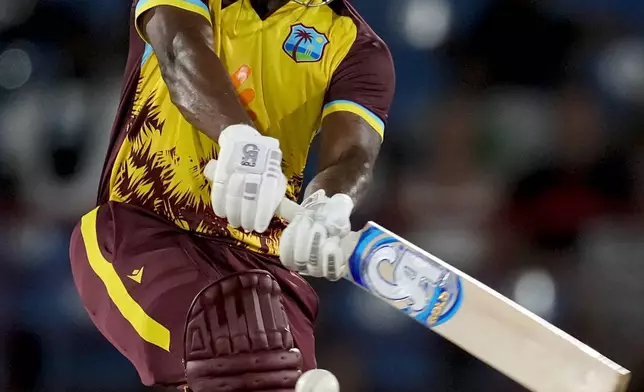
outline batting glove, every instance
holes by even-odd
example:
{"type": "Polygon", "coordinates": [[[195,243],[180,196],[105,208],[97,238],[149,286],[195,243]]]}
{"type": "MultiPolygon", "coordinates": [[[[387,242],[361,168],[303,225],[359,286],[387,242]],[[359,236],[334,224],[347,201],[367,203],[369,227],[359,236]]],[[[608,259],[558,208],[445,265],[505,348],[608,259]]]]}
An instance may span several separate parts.
{"type": "Polygon", "coordinates": [[[323,190],[319,190],[309,197],[302,203],[303,211],[296,214],[294,218],[285,229],[280,240],[280,259],[283,265],[291,270],[317,277],[323,277],[334,281],[340,279],[346,271],[346,256],[341,246],[341,239],[349,233],[351,228],[350,216],[355,204],[347,194],[337,194],[328,199],[323,190]]]}
{"type": "Polygon", "coordinates": [[[268,227],[280,202],[285,196],[287,181],[281,169],[282,153],[277,139],[261,135],[258,131],[250,126],[241,124],[227,127],[221,134],[218,141],[220,148],[218,160],[209,161],[205,169],[205,176],[212,181],[211,200],[214,213],[221,218],[227,218],[230,225],[236,228],[241,227],[246,231],[264,232],[268,227]]]}

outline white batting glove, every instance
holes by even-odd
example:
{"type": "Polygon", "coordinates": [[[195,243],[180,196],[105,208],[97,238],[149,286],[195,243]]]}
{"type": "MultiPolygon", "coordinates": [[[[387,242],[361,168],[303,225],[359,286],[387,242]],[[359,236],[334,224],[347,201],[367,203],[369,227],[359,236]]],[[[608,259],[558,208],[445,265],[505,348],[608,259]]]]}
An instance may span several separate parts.
{"type": "Polygon", "coordinates": [[[294,392],[340,392],[340,387],[337,378],[329,371],[321,369],[314,369],[306,372],[299,378],[294,392]]]}
{"type": "Polygon", "coordinates": [[[283,265],[289,269],[316,277],[323,277],[333,281],[338,280],[345,274],[347,264],[345,255],[341,245],[341,239],[351,231],[350,216],[354,206],[352,199],[347,194],[337,194],[328,199],[323,190],[319,190],[302,202],[305,212],[298,213],[283,232],[280,242],[280,259],[283,265]]]}
{"type": "Polygon", "coordinates": [[[219,137],[220,150],[218,160],[209,161],[205,169],[205,176],[212,181],[211,200],[214,213],[221,218],[227,218],[230,225],[236,228],[241,227],[246,231],[264,232],[268,227],[280,202],[285,195],[287,182],[281,168],[282,153],[277,139],[264,136],[250,126],[241,124],[227,127],[219,137]]]}

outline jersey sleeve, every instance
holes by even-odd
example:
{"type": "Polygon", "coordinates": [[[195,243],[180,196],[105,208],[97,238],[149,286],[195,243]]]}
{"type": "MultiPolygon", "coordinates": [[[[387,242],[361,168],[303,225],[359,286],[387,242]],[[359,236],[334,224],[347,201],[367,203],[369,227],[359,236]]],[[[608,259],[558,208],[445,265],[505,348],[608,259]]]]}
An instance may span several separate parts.
{"type": "Polygon", "coordinates": [[[140,29],[139,23],[139,19],[143,13],[157,6],[172,6],[201,15],[207,19],[212,24],[211,16],[208,4],[208,0],[137,0],[135,8],[135,26],[140,37],[145,40],[145,38],[140,29]]]}
{"type": "Polygon", "coordinates": [[[383,137],[389,110],[393,98],[395,87],[395,75],[393,61],[389,49],[379,38],[369,35],[358,35],[350,50],[334,72],[326,95],[322,118],[337,111],[348,111],[361,117],[374,128],[379,135],[383,137]]]}

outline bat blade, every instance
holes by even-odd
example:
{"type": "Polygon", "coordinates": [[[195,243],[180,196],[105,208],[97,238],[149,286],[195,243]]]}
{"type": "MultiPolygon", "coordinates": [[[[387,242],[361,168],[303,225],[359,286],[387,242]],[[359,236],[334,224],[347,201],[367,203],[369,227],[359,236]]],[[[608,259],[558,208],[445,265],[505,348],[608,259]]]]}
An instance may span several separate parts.
{"type": "MultiPolygon", "coordinates": [[[[362,231],[349,234],[343,241],[343,247],[348,256],[349,271],[346,278],[388,303],[531,391],[538,392],[625,392],[630,380],[630,372],[573,337],[478,281],[404,239],[373,222],[369,222],[362,231]]],[[[278,209],[278,215],[289,221],[303,208],[297,204],[284,198],[278,209]]]]}
{"type": "Polygon", "coordinates": [[[375,223],[371,222],[351,239],[352,251],[349,261],[349,279],[371,293],[379,297],[531,391],[542,392],[625,392],[630,378],[630,372],[576,339],[478,281],[375,223]]]}

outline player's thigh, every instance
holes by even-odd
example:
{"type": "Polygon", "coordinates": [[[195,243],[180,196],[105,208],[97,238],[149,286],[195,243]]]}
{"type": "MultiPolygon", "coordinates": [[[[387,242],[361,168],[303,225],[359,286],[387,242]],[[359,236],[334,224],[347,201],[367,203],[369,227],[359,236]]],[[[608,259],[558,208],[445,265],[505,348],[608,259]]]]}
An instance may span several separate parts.
{"type": "Polygon", "coordinates": [[[282,300],[285,312],[288,319],[295,346],[299,349],[302,355],[303,363],[303,370],[309,370],[317,367],[315,351],[314,322],[307,314],[302,305],[295,299],[287,295],[283,295],[282,300]]]}
{"type": "Polygon", "coordinates": [[[118,204],[105,206],[85,216],[74,232],[70,249],[74,279],[83,302],[96,326],[136,367],[145,385],[181,385],[185,382],[183,363],[184,329],[188,310],[199,292],[205,287],[229,275],[251,270],[265,269],[272,273],[283,292],[281,298],[295,345],[302,353],[304,370],[315,367],[313,328],[314,316],[317,311],[317,297],[311,287],[298,276],[276,266],[274,261],[218,241],[197,239],[140,209],[118,204]]]}
{"type": "Polygon", "coordinates": [[[176,385],[184,383],[183,356],[183,336],[187,310],[198,292],[210,282],[218,278],[215,270],[205,270],[194,261],[186,251],[189,241],[188,234],[160,225],[158,230],[149,230],[156,223],[152,218],[145,226],[147,230],[115,229],[114,213],[102,208],[85,215],[73,233],[70,252],[74,280],[83,303],[95,325],[110,342],[134,364],[144,384],[176,385]],[[145,236],[136,234],[145,231],[145,236]]]}

